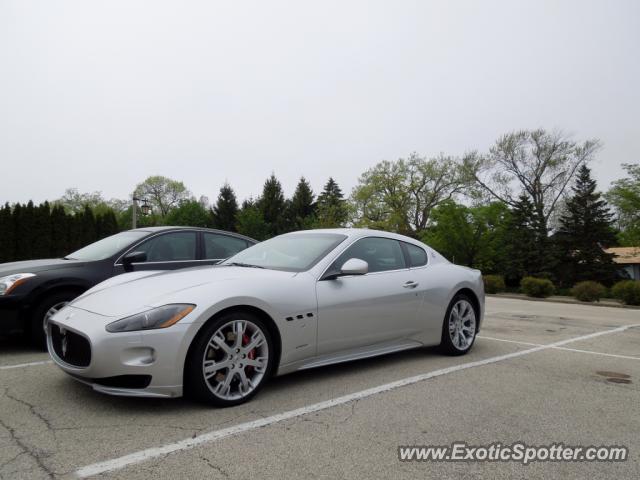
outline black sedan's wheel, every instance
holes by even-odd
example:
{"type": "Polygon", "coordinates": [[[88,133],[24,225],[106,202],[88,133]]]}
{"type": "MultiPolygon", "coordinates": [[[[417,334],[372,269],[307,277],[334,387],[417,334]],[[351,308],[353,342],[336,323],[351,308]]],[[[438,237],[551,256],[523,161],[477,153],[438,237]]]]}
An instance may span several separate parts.
{"type": "Polygon", "coordinates": [[[38,303],[34,309],[31,316],[31,323],[29,327],[30,336],[34,345],[42,349],[46,349],[46,335],[45,333],[46,325],[50,318],[72,301],[79,294],[74,292],[66,292],[62,291],[48,296],[38,303]]]}
{"type": "Polygon", "coordinates": [[[462,355],[466,353],[470,350],[474,343],[477,331],[477,313],[470,298],[463,294],[458,294],[452,300],[447,310],[443,324],[441,344],[441,348],[446,354],[453,355],[462,355]]]}
{"type": "Polygon", "coordinates": [[[269,330],[261,319],[249,312],[236,311],[226,314],[207,325],[198,336],[190,352],[185,371],[185,388],[196,398],[218,406],[232,406],[248,401],[260,390],[270,375],[274,360],[274,350],[269,330]]]}

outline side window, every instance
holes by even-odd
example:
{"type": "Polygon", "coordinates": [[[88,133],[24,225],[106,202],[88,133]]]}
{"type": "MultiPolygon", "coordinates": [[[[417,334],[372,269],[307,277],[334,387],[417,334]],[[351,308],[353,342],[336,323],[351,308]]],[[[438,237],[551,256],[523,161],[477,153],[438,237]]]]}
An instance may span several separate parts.
{"type": "Polygon", "coordinates": [[[247,243],[245,240],[231,236],[218,234],[204,233],[205,259],[225,259],[232,256],[248,247],[247,243]]]}
{"type": "Polygon", "coordinates": [[[369,273],[407,268],[402,250],[399,242],[391,239],[371,237],[359,240],[345,251],[334,263],[332,268],[339,269],[348,260],[352,258],[357,258],[366,261],[369,266],[369,273]]]}
{"type": "Polygon", "coordinates": [[[137,247],[135,251],[144,251],[147,255],[147,262],[186,261],[196,260],[196,232],[174,232],[157,236],[145,242],[137,247]]]}
{"type": "Polygon", "coordinates": [[[417,246],[411,244],[405,243],[409,255],[410,265],[412,267],[417,267],[426,265],[428,261],[428,257],[427,252],[423,249],[417,246]]]}

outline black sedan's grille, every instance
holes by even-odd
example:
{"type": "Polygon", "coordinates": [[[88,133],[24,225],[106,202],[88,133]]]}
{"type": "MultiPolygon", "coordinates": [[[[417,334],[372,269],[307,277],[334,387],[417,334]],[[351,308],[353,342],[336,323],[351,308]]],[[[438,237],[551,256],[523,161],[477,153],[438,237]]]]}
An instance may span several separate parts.
{"type": "Polygon", "coordinates": [[[51,339],[51,344],[57,356],[66,363],[78,367],[85,367],[89,366],[91,359],[91,347],[89,342],[85,337],[68,330],[62,330],[57,324],[50,323],[51,339]]]}

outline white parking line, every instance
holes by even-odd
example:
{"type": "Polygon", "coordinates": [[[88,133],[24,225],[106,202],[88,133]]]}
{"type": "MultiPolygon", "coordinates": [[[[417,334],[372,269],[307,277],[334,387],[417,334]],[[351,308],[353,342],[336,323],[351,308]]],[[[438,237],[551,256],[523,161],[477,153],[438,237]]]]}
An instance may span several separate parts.
{"type": "Polygon", "coordinates": [[[54,363],[50,360],[46,361],[41,361],[18,364],[1,366],[0,365],[0,370],[6,370],[19,368],[35,366],[44,365],[54,363]]]}
{"type": "MultiPolygon", "coordinates": [[[[590,354],[610,357],[624,359],[636,360],[640,360],[640,357],[629,356],[588,350],[570,348],[562,347],[553,347],[553,349],[581,353],[585,353],[590,354]]],[[[498,338],[478,335],[477,338],[522,345],[531,346],[544,346],[541,344],[531,343],[498,338]]]]}
{"type": "Polygon", "coordinates": [[[491,364],[579,341],[624,331],[636,325],[631,325],[598,332],[545,345],[536,346],[532,348],[476,361],[460,364],[400,380],[364,390],[256,420],[240,424],[224,429],[212,431],[193,438],[189,438],[173,443],[136,452],[117,458],[97,463],[80,468],[74,474],[79,478],[85,478],[124,468],[179,451],[190,449],[203,444],[209,443],[280,422],[348,403],[429,379],[471,368],[491,364]]]}

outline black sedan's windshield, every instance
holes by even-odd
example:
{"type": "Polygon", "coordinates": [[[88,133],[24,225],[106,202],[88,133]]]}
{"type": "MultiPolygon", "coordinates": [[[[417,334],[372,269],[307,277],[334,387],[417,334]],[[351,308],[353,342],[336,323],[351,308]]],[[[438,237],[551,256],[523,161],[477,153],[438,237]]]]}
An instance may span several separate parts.
{"type": "Polygon", "coordinates": [[[80,260],[85,261],[97,261],[109,258],[150,233],[146,231],[126,231],[105,238],[89,245],[68,255],[66,259],[80,260]]]}
{"type": "Polygon", "coordinates": [[[338,245],[347,238],[345,235],[329,233],[296,233],[282,235],[255,245],[239,253],[225,261],[222,265],[230,265],[252,267],[260,267],[270,269],[296,272],[308,270],[338,245]]]}

